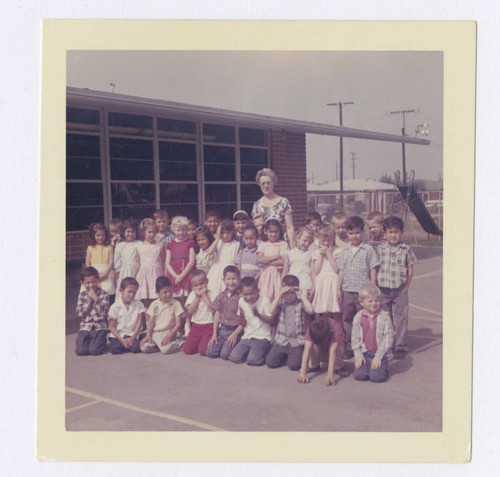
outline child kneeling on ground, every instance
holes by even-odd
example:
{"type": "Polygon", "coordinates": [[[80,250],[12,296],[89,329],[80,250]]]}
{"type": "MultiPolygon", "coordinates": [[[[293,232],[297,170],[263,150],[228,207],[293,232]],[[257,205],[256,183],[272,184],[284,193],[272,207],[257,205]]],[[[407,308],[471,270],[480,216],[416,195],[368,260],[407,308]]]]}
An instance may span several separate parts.
{"type": "Polygon", "coordinates": [[[393,358],[391,349],[394,335],[392,324],[389,314],[380,308],[381,300],[381,293],[378,287],[368,282],[360,288],[359,295],[359,300],[363,309],[357,313],[353,320],[352,337],[352,348],[355,359],[354,379],[359,380],[370,380],[374,382],[384,382],[389,378],[388,359],[393,358]]]}
{"type": "Polygon", "coordinates": [[[242,363],[246,361],[249,366],[259,366],[264,365],[267,354],[271,346],[271,333],[270,324],[274,322],[274,318],[270,313],[270,303],[267,297],[260,295],[255,278],[248,276],[242,279],[240,285],[240,291],[241,297],[239,301],[239,309],[240,323],[244,328],[244,332],[241,339],[229,356],[229,360],[235,363],[242,363]]]}
{"type": "Polygon", "coordinates": [[[313,320],[307,330],[304,351],[302,357],[302,363],[299,376],[297,380],[300,383],[308,383],[309,379],[307,375],[309,360],[311,364],[311,371],[319,371],[321,362],[328,362],[328,367],[325,382],[326,386],[335,385],[334,372],[339,373],[343,378],[349,375],[348,371],[343,367],[335,370],[337,350],[344,340],[344,333],[340,321],[332,318],[320,317],[313,320]]]}
{"type": "Polygon", "coordinates": [[[79,294],[76,310],[77,316],[81,319],[80,328],[77,336],[75,353],[79,356],[92,355],[99,355],[105,352],[108,330],[107,319],[110,299],[108,293],[102,290],[99,286],[99,272],[93,267],[87,267],[82,270],[81,275],[81,282],[83,289],[79,294]]]}
{"type": "Polygon", "coordinates": [[[309,327],[310,317],[314,312],[312,305],[300,290],[299,279],[293,275],[286,275],[282,280],[282,287],[278,295],[271,304],[270,311],[273,315],[278,311],[278,320],[274,345],[271,348],[267,356],[266,361],[267,366],[271,368],[276,368],[282,366],[286,363],[290,369],[295,371],[300,369],[301,365],[305,339],[306,329],[309,327]]]}
{"type": "Polygon", "coordinates": [[[188,296],[185,304],[186,310],[186,325],[190,330],[183,348],[184,353],[189,355],[198,352],[200,355],[205,356],[209,342],[213,333],[213,318],[214,313],[211,308],[212,305],[207,287],[208,283],[206,273],[200,269],[195,269],[191,275],[191,282],[192,290],[188,296]]]}
{"type": "Polygon", "coordinates": [[[162,276],[157,278],[155,284],[156,292],[159,298],[152,302],[146,313],[147,317],[147,329],[146,336],[141,342],[141,351],[145,353],[150,353],[160,351],[165,354],[169,354],[175,352],[183,346],[185,338],[180,336],[179,331],[182,325],[182,317],[184,311],[180,302],[173,298],[173,285],[169,278],[162,276]]]}
{"type": "Polygon", "coordinates": [[[110,337],[110,350],[112,354],[120,354],[129,351],[136,353],[140,353],[140,339],[139,335],[144,322],[144,314],[145,308],[143,303],[135,298],[139,285],[136,279],[128,277],[123,279],[120,285],[120,297],[111,307],[109,311],[109,328],[114,337],[110,337]]]}

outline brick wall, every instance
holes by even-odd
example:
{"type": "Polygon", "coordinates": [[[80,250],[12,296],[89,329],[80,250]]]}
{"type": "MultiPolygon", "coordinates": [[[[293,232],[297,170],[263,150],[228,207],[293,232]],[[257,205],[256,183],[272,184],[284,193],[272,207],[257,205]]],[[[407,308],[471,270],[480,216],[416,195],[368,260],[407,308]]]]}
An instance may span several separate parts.
{"type": "Polygon", "coordinates": [[[276,173],[278,177],[278,183],[275,189],[276,193],[287,198],[291,203],[295,228],[305,225],[307,210],[306,160],[306,139],[304,133],[297,133],[283,132],[280,130],[273,130],[271,133],[271,167],[276,173]]]}
{"type": "Polygon", "coordinates": [[[79,260],[84,262],[85,256],[86,248],[89,242],[89,236],[88,232],[77,232],[73,233],[66,233],[66,261],[79,260]]]}

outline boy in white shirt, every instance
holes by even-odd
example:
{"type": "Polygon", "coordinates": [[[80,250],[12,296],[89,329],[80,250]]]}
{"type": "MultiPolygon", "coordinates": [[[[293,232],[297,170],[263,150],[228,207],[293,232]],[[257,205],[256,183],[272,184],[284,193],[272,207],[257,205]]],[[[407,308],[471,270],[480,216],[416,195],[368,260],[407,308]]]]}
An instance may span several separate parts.
{"type": "Polygon", "coordinates": [[[110,350],[112,354],[120,354],[129,351],[136,353],[140,353],[140,339],[139,334],[142,328],[144,321],[144,313],[145,309],[143,303],[135,298],[139,286],[138,281],[131,277],[124,278],[120,285],[120,290],[121,296],[111,307],[108,315],[109,327],[110,331],[114,337],[110,337],[110,350]]]}
{"type": "Polygon", "coordinates": [[[259,294],[256,280],[252,277],[247,276],[242,279],[240,283],[240,293],[241,297],[238,304],[239,308],[240,322],[244,328],[244,332],[242,338],[232,351],[228,359],[235,363],[242,363],[246,361],[249,366],[260,366],[264,364],[268,352],[271,346],[271,335],[270,324],[274,322],[274,318],[270,312],[270,302],[268,298],[259,294]]]}

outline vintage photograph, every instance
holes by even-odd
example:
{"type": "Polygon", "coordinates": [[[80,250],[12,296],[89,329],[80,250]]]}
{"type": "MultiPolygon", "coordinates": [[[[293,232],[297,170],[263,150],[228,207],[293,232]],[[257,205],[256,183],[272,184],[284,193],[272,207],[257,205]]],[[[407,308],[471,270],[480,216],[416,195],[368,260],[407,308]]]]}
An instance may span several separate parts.
{"type": "Polygon", "coordinates": [[[328,51],[310,50],[67,50],[65,104],[65,254],[65,431],[164,431],[440,433],[443,429],[443,240],[447,176],[443,174],[444,55],[442,51],[345,51],[332,49],[328,51]]]}

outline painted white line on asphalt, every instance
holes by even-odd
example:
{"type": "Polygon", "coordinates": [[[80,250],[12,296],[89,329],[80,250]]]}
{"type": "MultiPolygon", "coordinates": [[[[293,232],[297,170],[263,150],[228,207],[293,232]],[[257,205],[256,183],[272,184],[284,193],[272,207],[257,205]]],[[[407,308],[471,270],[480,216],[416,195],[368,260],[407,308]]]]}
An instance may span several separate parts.
{"type": "Polygon", "coordinates": [[[157,411],[146,409],[119,401],[101,396],[74,388],[70,387],[66,387],[67,391],[99,401],[133,411],[151,415],[162,418],[186,424],[203,429],[213,431],[226,431],[226,430],[212,425],[196,421],[191,419],[157,411]]]}
{"type": "Polygon", "coordinates": [[[413,304],[410,304],[410,306],[420,310],[423,311],[430,313],[435,315],[442,316],[442,313],[431,310],[421,307],[418,306],[413,304]]]}
{"type": "Polygon", "coordinates": [[[414,354],[419,353],[428,349],[435,346],[439,345],[443,343],[443,340],[441,339],[437,339],[433,341],[414,350],[413,350],[407,354],[414,354]]]}
{"type": "Polygon", "coordinates": [[[442,270],[437,270],[439,271],[430,272],[422,275],[416,276],[413,277],[412,280],[416,279],[425,278],[433,276],[439,276],[443,274],[442,270]]]}
{"type": "Polygon", "coordinates": [[[83,408],[102,402],[97,400],[96,400],[94,401],[88,402],[84,404],[68,409],[64,412],[69,413],[83,408]]]}

